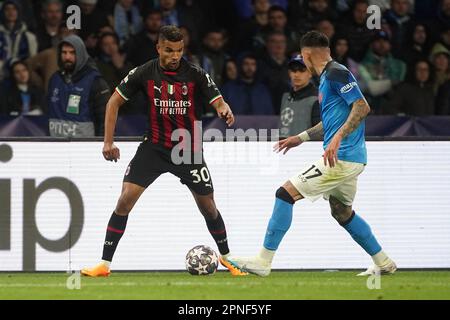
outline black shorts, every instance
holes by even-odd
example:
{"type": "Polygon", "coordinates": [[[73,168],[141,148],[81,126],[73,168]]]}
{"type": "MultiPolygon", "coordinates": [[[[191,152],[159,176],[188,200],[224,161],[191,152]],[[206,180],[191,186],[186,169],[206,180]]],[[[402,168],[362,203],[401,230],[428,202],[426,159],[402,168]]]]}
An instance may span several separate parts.
{"type": "Polygon", "coordinates": [[[202,163],[196,164],[181,164],[177,165],[172,162],[171,157],[171,151],[163,149],[161,147],[153,145],[150,141],[146,140],[140,144],[134,157],[127,168],[123,181],[135,184],[145,188],[152,184],[160,175],[168,172],[180,178],[180,182],[196,193],[202,195],[206,195],[210,194],[214,191],[211,176],[203,157],[200,158],[202,163]]]}

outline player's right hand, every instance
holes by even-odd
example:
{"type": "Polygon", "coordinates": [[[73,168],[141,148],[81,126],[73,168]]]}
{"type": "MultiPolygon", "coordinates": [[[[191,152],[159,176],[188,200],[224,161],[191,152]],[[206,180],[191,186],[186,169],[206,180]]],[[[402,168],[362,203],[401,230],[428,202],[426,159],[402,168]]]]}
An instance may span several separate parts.
{"type": "Polygon", "coordinates": [[[299,146],[303,141],[297,136],[292,136],[285,139],[281,140],[274,145],[274,151],[278,153],[284,150],[283,154],[285,154],[292,148],[299,146]]]}
{"type": "Polygon", "coordinates": [[[119,148],[114,145],[114,143],[105,143],[102,152],[105,159],[104,160],[117,162],[118,159],[120,159],[120,152],[119,148]]]}

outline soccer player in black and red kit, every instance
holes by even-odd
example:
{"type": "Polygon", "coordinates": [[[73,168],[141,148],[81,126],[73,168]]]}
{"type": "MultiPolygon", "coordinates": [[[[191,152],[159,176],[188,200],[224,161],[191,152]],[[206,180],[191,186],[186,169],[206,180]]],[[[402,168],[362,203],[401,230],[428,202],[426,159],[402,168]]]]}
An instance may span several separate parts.
{"type": "Polygon", "coordinates": [[[125,173],[121,195],[108,223],[103,251],[102,261],[94,267],[81,270],[82,275],[97,277],[110,275],[110,264],[118,244],[125,230],[129,213],[141,195],[161,174],[169,172],[180,178],[181,182],[190,189],[199,209],[206,221],[207,226],[219,249],[221,263],[234,275],[246,275],[228,262],[229,252],[225,225],[221,215],[216,207],[213,195],[214,190],[210,174],[202,155],[202,140],[195,122],[201,118],[202,101],[208,101],[216,110],[220,118],[224,119],[229,126],[234,123],[234,116],[229,106],[224,100],[214,82],[204,70],[191,64],[182,58],[184,48],[183,35],[176,26],[165,26],[161,28],[157,48],[160,57],[132,70],[116,89],[109,101],[106,108],[103,156],[107,161],[117,161],[120,157],[120,152],[114,143],[113,138],[119,108],[137,92],[142,91],[148,96],[149,106],[149,129],[125,173]],[[173,160],[173,154],[178,154],[185,161],[181,163],[179,159],[173,160]],[[172,152],[174,148],[180,148],[176,153],[172,152]],[[182,137],[179,141],[172,136],[182,137]]]}

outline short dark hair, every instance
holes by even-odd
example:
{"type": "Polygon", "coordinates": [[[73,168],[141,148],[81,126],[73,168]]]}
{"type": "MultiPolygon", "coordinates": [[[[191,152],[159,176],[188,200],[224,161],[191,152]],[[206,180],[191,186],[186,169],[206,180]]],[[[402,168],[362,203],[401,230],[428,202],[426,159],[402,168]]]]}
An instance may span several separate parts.
{"type": "Polygon", "coordinates": [[[10,62],[10,64],[9,68],[11,73],[12,73],[14,68],[18,65],[22,65],[26,67],[25,68],[29,71],[29,70],[28,66],[24,60],[14,59],[10,62]]]}
{"type": "Polygon", "coordinates": [[[162,17],[163,15],[162,11],[157,9],[152,8],[145,12],[144,17],[144,19],[147,19],[149,16],[154,15],[160,15],[162,17]]]}
{"type": "Polygon", "coordinates": [[[307,47],[318,48],[329,48],[330,45],[329,40],[327,36],[321,32],[317,31],[313,30],[315,31],[310,31],[308,32],[302,37],[301,42],[301,48],[307,47]]]}
{"type": "Polygon", "coordinates": [[[167,25],[160,28],[159,37],[162,40],[167,40],[171,42],[178,42],[183,40],[183,34],[179,28],[173,25],[167,25]]]}
{"type": "Polygon", "coordinates": [[[285,15],[287,15],[287,12],[286,11],[282,6],[278,5],[273,5],[268,9],[270,10],[268,12],[270,16],[270,13],[280,11],[278,12],[282,12],[285,15]]]}
{"type": "Polygon", "coordinates": [[[117,34],[113,32],[104,32],[99,35],[98,42],[98,44],[99,48],[104,38],[109,37],[113,37],[117,44],[119,45],[120,41],[120,40],[117,34]]]}
{"type": "Polygon", "coordinates": [[[240,64],[242,64],[244,60],[248,59],[255,60],[256,62],[258,61],[257,57],[254,53],[250,52],[245,52],[247,53],[244,53],[240,59],[240,64]]]}

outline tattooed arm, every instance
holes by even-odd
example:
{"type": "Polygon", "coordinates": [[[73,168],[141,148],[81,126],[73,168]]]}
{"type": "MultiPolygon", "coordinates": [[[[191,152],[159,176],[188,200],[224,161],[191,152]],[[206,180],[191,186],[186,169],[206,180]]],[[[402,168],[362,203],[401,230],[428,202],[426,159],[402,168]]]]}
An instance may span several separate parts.
{"type": "Polygon", "coordinates": [[[317,125],[307,130],[306,131],[310,139],[314,140],[318,140],[322,139],[324,135],[323,124],[322,122],[319,122],[317,125]]]}
{"type": "Polygon", "coordinates": [[[347,120],[344,124],[336,134],[341,136],[342,139],[346,137],[359,127],[362,121],[366,118],[370,111],[370,107],[364,99],[359,99],[353,103],[352,109],[350,114],[347,120]]]}
{"type": "Polygon", "coordinates": [[[334,167],[338,160],[337,155],[341,141],[359,127],[359,126],[364,119],[368,115],[370,111],[370,107],[364,99],[358,99],[353,103],[351,111],[345,123],[334,136],[332,140],[325,151],[324,156],[324,164],[327,165],[327,163],[332,167],[334,167]]]}

